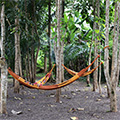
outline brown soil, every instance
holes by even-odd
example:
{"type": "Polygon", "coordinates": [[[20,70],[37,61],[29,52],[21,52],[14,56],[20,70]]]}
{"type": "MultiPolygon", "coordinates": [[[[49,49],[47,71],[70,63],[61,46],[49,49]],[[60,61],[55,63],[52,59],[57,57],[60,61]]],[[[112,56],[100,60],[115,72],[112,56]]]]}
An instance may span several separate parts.
{"type": "Polygon", "coordinates": [[[60,104],[55,102],[56,98],[55,96],[56,90],[48,91],[31,89],[27,88],[21,89],[21,90],[20,94],[17,94],[13,93],[13,88],[11,84],[9,84],[8,89],[8,94],[9,96],[7,100],[7,107],[8,115],[4,115],[0,116],[0,120],[70,120],[72,116],[73,117],[77,117],[80,120],[120,120],[120,101],[119,103],[120,97],[120,88],[117,88],[118,112],[114,113],[108,111],[110,110],[109,103],[109,99],[107,98],[106,89],[105,85],[102,86],[102,95],[100,95],[97,90],[97,92],[92,92],[91,87],[86,87],[86,84],[83,82],[75,81],[75,82],[68,86],[64,88],[62,88],[62,94],[60,100],[61,100],[60,104]],[[22,111],[22,113],[17,115],[15,115],[11,112],[12,110],[17,111],[15,112],[22,111]]]}

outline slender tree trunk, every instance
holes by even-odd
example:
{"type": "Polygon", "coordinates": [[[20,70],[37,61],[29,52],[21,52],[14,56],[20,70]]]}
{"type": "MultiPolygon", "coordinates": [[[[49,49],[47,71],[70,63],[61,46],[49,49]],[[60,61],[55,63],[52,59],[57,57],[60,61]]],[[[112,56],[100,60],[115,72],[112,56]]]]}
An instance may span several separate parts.
{"type": "MultiPolygon", "coordinates": [[[[98,70],[99,72],[98,76],[99,74],[98,78],[99,76],[98,81],[99,93],[101,94],[102,93],[101,84],[101,65],[100,65],[98,70]]],[[[98,24],[100,23],[100,0],[98,0],[98,5],[97,3],[98,8],[97,13],[99,21],[98,19],[98,24]]],[[[100,46],[101,45],[100,32],[100,26],[98,25],[98,28],[99,32],[97,38],[98,36],[98,45],[100,46]]],[[[101,61],[101,50],[99,54],[100,56],[100,63],[101,61]]]]}
{"type": "MultiPolygon", "coordinates": [[[[30,80],[32,83],[35,82],[35,71],[36,73],[35,68],[35,56],[34,55],[35,49],[33,45],[31,48],[31,63],[32,67],[31,65],[32,69],[31,67],[32,71],[31,80],[30,80]]],[[[31,19],[32,17],[32,21],[35,25],[35,1],[33,0],[31,0],[31,6],[32,4],[31,10],[32,8],[32,12],[31,19]]],[[[36,26],[32,25],[32,34],[33,38],[32,40],[33,44],[35,41],[34,37],[35,33],[35,27],[36,26]]]]}
{"type": "MultiPolygon", "coordinates": [[[[32,28],[32,34],[34,37],[35,32],[38,40],[39,40],[38,43],[39,44],[38,47],[36,54],[36,57],[35,54],[35,49],[33,45],[33,50],[32,48],[33,52],[33,59],[32,57],[33,61],[32,63],[33,63],[32,67],[33,65],[32,70],[33,68],[33,80],[31,81],[35,82],[36,76],[36,69],[37,65],[36,67],[37,61],[37,59],[40,47],[40,42],[37,30],[37,27],[35,15],[35,2],[36,1],[32,0],[32,9],[33,13],[32,16],[32,20],[34,23],[35,24],[32,28]]],[[[35,42],[35,39],[32,40],[35,42]]]]}
{"type": "MultiPolygon", "coordinates": [[[[101,64],[99,67],[99,79],[98,83],[99,87],[98,85],[99,89],[99,94],[103,93],[102,92],[101,83],[101,64]]],[[[101,52],[100,54],[100,62],[101,60],[101,52]]]]}
{"type": "Polygon", "coordinates": [[[20,76],[22,77],[23,76],[22,71],[22,64],[21,55],[20,42],[20,31],[18,37],[19,49],[18,47],[19,51],[18,49],[19,53],[19,64],[20,76]]]}
{"type": "MultiPolygon", "coordinates": [[[[61,59],[60,52],[60,6],[61,0],[56,0],[57,2],[57,7],[56,5],[57,9],[57,42],[56,55],[56,67],[57,65],[56,74],[56,82],[59,83],[61,82],[61,75],[60,77],[61,73],[60,69],[61,70],[60,68],[61,60],[60,57],[61,59]]],[[[60,100],[60,89],[57,89],[56,94],[56,102],[59,102],[60,100]]]]}
{"type": "Polygon", "coordinates": [[[28,54],[28,60],[29,72],[29,80],[31,83],[32,77],[32,73],[31,62],[30,53],[28,52],[27,56],[28,54]]]}
{"type": "MultiPolygon", "coordinates": [[[[91,42],[90,46],[89,57],[88,63],[90,66],[91,60],[91,54],[92,46],[93,36],[91,42]]],[[[88,75],[87,78],[87,85],[89,88],[90,84],[90,75],[88,75]]],[[[88,72],[90,69],[89,67],[88,72]]],[[[93,23],[93,25],[94,25],[94,24],[93,23]]],[[[93,26],[93,28],[94,28],[94,27],[93,26]]]]}
{"type": "Polygon", "coordinates": [[[4,2],[2,2],[1,17],[1,56],[0,61],[1,75],[1,96],[0,101],[1,99],[0,110],[1,114],[7,114],[7,108],[6,104],[7,100],[7,64],[4,57],[5,57],[5,46],[4,48],[5,40],[5,15],[4,11],[5,9],[4,2]]]}
{"type": "Polygon", "coordinates": [[[48,9],[48,24],[49,22],[48,27],[48,38],[49,52],[49,69],[50,71],[52,67],[51,54],[51,31],[50,33],[51,29],[51,0],[49,0],[48,9]]]}
{"type": "Polygon", "coordinates": [[[44,60],[44,73],[47,73],[47,53],[45,51],[44,60]]]}
{"type": "MultiPolygon", "coordinates": [[[[61,42],[61,64],[64,64],[64,37],[63,40],[61,42]]],[[[62,0],[61,10],[62,8],[61,14],[61,18],[64,18],[64,8],[65,10],[64,5],[65,5],[64,0],[62,0]]],[[[65,81],[64,80],[64,69],[61,65],[61,82],[65,81]]],[[[61,32],[62,34],[62,31],[61,32]]]]}
{"type": "Polygon", "coordinates": [[[111,81],[110,79],[111,85],[110,100],[110,107],[111,111],[116,112],[117,112],[117,105],[116,90],[116,81],[117,83],[116,79],[117,69],[116,70],[117,66],[117,53],[118,43],[118,39],[116,37],[116,26],[115,28],[116,24],[117,14],[116,16],[117,12],[117,1],[115,4],[115,9],[114,24],[114,36],[113,43],[113,47],[111,48],[113,48],[112,52],[113,50],[112,57],[112,61],[111,76],[111,81]]]}
{"type": "MultiPolygon", "coordinates": [[[[104,72],[107,85],[107,92],[109,98],[110,96],[110,82],[109,69],[109,50],[107,49],[105,49],[104,56],[104,72]]],[[[106,35],[105,42],[105,46],[108,46],[109,44],[109,0],[106,0],[106,16],[105,14],[106,18],[106,23],[105,24],[106,28],[105,35],[106,33],[105,37],[106,35]]]]}
{"type": "MultiPolygon", "coordinates": [[[[29,52],[27,52],[27,56],[26,54],[24,61],[25,59],[25,65],[26,77],[29,82],[30,79],[29,70],[29,66],[28,57],[29,53],[28,55],[29,52]]],[[[27,0],[25,0],[24,7],[25,5],[25,16],[27,19],[28,14],[27,16],[27,0]]],[[[28,24],[26,22],[25,25],[26,34],[28,34],[28,24]]],[[[26,48],[26,50],[27,50],[27,49],[26,48]]]]}
{"type": "MultiPolygon", "coordinates": [[[[93,80],[94,78],[93,85],[93,91],[97,91],[96,90],[98,86],[98,81],[97,83],[98,79],[98,69],[96,69],[93,74],[93,80]]],[[[95,33],[95,41],[94,54],[95,59],[98,54],[98,40],[96,36],[97,36],[97,33],[95,33]]],[[[100,0],[96,0],[95,7],[94,11],[95,9],[95,18],[98,17],[97,11],[98,13],[98,8],[96,6],[98,5],[99,1],[100,0]]],[[[94,63],[94,67],[98,66],[98,61],[97,59],[94,63]]],[[[98,29],[99,27],[97,23],[95,21],[95,29],[98,29]]]]}
{"type": "Polygon", "coordinates": [[[31,74],[32,72],[31,78],[31,82],[34,83],[35,81],[34,76],[35,72],[34,74],[35,71],[34,68],[35,70],[34,65],[35,64],[34,57],[34,47],[32,47],[31,54],[31,74]]]}
{"type": "MultiPolygon", "coordinates": [[[[63,51],[64,47],[64,42],[62,40],[61,47],[61,64],[65,64],[64,63],[64,52],[63,54],[64,50],[63,51]]],[[[64,80],[64,69],[65,68],[61,67],[61,82],[65,81],[64,80]]],[[[61,65],[61,66],[62,66],[63,65],[61,65]]]]}
{"type": "Polygon", "coordinates": [[[118,2],[118,15],[117,28],[117,36],[119,48],[118,55],[119,53],[118,57],[118,61],[117,64],[118,62],[117,69],[117,81],[116,86],[118,86],[119,80],[120,66],[120,42],[119,38],[120,40],[119,36],[119,32],[120,28],[119,30],[120,22],[120,2],[118,2]]]}
{"type": "Polygon", "coordinates": [[[27,61],[27,55],[24,61],[25,61],[25,68],[27,81],[29,81],[29,77],[28,66],[28,61],[27,63],[28,59],[27,61]]]}
{"type": "MultiPolygon", "coordinates": [[[[20,43],[19,38],[20,37],[19,34],[20,36],[19,31],[19,21],[18,16],[16,16],[15,21],[15,27],[16,25],[15,30],[15,72],[18,76],[19,74],[19,57],[20,59],[19,52],[20,54],[19,50],[20,45],[19,41],[20,43]]],[[[17,93],[19,93],[20,89],[20,86],[18,81],[16,79],[15,81],[14,92],[17,93]]],[[[16,8],[17,10],[17,6],[16,4],[16,8]]],[[[16,0],[16,2],[17,2],[17,1],[16,0]]]]}

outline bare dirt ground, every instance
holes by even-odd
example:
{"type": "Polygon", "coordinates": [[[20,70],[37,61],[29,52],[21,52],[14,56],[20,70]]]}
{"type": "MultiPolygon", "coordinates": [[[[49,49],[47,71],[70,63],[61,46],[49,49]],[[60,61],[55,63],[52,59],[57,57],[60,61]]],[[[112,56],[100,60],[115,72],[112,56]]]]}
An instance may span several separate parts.
{"type": "Polygon", "coordinates": [[[31,89],[27,88],[21,89],[21,90],[20,94],[14,94],[13,92],[13,88],[11,84],[8,85],[8,94],[9,96],[7,100],[7,107],[8,115],[6,115],[0,116],[0,120],[72,120],[71,116],[72,117],[76,117],[79,120],[120,120],[120,88],[117,88],[117,89],[118,112],[115,113],[109,112],[110,108],[109,107],[109,99],[107,98],[106,89],[105,85],[103,85],[102,90],[102,95],[101,95],[97,92],[92,92],[91,87],[86,87],[86,84],[83,82],[75,81],[75,82],[64,88],[62,88],[62,92],[60,100],[61,101],[60,103],[56,103],[56,98],[55,96],[56,90],[48,91],[31,89]],[[20,111],[23,113],[16,115],[14,114],[10,111],[14,111],[18,112],[20,111]]]}

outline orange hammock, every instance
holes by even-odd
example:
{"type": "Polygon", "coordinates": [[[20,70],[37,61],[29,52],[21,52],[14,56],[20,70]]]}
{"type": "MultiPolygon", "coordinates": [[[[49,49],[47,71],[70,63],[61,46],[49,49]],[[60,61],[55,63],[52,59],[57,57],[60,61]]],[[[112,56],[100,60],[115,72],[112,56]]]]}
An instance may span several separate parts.
{"type": "Polygon", "coordinates": [[[33,84],[35,84],[44,85],[49,79],[52,73],[52,71],[55,66],[55,64],[54,64],[51,70],[42,78],[33,84]]]}
{"type": "Polygon", "coordinates": [[[98,55],[95,59],[90,65],[84,69],[83,69],[71,78],[68,80],[58,84],[50,85],[45,86],[33,83],[31,83],[22,78],[16,74],[9,68],[8,71],[12,76],[22,84],[26,86],[27,87],[35,89],[50,90],[57,89],[65,86],[68,85],[76,80],[84,74],[88,69],[95,61],[96,59],[97,61],[97,58],[101,56],[98,55]]]}
{"type": "MultiPolygon", "coordinates": [[[[92,73],[102,64],[104,63],[102,61],[98,66],[89,71],[85,72],[82,76],[83,77],[88,75],[92,73]]],[[[62,64],[62,65],[66,70],[69,74],[73,75],[73,76],[77,74],[78,72],[72,70],[68,68],[62,64]]]]}
{"type": "MultiPolygon", "coordinates": [[[[92,70],[86,72],[81,76],[83,77],[88,75],[92,73],[102,64],[104,63],[102,61],[97,67],[92,69],[92,70]]],[[[69,74],[73,75],[73,76],[77,74],[78,72],[72,70],[68,68],[62,64],[62,65],[66,70],[69,74]]],[[[104,49],[108,48],[109,50],[109,46],[110,45],[106,46],[102,49],[104,49]]]]}

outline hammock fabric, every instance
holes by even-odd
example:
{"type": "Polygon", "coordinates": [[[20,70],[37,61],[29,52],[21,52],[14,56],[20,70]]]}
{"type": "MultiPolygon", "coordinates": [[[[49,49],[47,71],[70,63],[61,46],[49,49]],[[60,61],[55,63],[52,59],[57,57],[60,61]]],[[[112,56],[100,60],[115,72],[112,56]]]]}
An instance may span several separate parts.
{"type": "Polygon", "coordinates": [[[43,85],[48,81],[52,73],[52,71],[55,66],[55,64],[54,64],[51,70],[42,78],[33,84],[43,85]]]}
{"type": "Polygon", "coordinates": [[[45,86],[33,83],[31,83],[22,78],[16,74],[9,68],[8,71],[12,76],[22,84],[27,87],[35,89],[49,90],[58,89],[67,85],[68,85],[76,80],[84,74],[88,69],[95,61],[96,59],[97,61],[97,58],[101,56],[98,55],[95,59],[90,65],[84,69],[83,69],[71,78],[68,80],[58,84],[50,85],[45,86]]]}
{"type": "MultiPolygon", "coordinates": [[[[102,64],[104,63],[102,61],[97,67],[92,69],[92,70],[89,71],[84,73],[82,76],[83,77],[88,75],[92,73],[102,64]]],[[[73,75],[73,76],[77,74],[78,72],[72,70],[68,68],[62,64],[62,65],[66,70],[69,74],[73,75]]],[[[106,46],[102,49],[104,49],[108,48],[109,50],[109,45],[106,46]]],[[[102,51],[101,50],[101,52],[102,52],[102,51]]]]}
{"type": "MultiPolygon", "coordinates": [[[[104,63],[102,61],[98,66],[89,71],[85,72],[81,77],[84,77],[92,73],[102,64],[104,63]]],[[[62,65],[66,70],[69,74],[73,75],[73,76],[77,74],[79,72],[76,72],[68,68],[62,64],[62,65]]]]}

